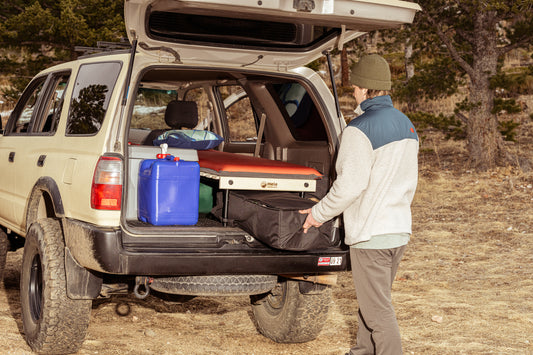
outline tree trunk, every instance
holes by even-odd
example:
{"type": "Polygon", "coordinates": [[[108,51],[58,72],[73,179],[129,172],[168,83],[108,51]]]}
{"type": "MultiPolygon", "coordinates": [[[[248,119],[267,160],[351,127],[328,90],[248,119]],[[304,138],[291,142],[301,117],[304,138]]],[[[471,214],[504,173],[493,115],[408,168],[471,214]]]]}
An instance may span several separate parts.
{"type": "Polygon", "coordinates": [[[413,77],[415,73],[415,69],[414,64],[412,61],[413,49],[413,45],[410,39],[411,38],[407,38],[405,42],[404,57],[405,61],[406,79],[407,82],[413,77]]]}
{"type": "Polygon", "coordinates": [[[467,132],[467,146],[473,167],[483,170],[488,169],[496,165],[497,159],[503,154],[499,151],[503,146],[502,136],[498,129],[498,124],[496,116],[491,113],[493,105],[493,94],[489,87],[488,75],[484,73],[480,73],[481,78],[474,78],[470,86],[470,102],[473,106],[468,117],[467,132]]]}
{"type": "Polygon", "coordinates": [[[348,60],[348,58],[346,46],[343,46],[341,54],[341,86],[346,87],[350,87],[350,68],[348,60]]]}
{"type": "MultiPolygon", "coordinates": [[[[415,68],[412,60],[413,52],[413,45],[409,37],[408,37],[405,42],[404,55],[406,75],[406,81],[405,79],[406,85],[413,76],[414,76],[415,72],[415,68]]],[[[414,112],[416,109],[416,104],[417,98],[413,96],[409,97],[411,98],[407,98],[407,112],[414,112]]]]}
{"type": "Polygon", "coordinates": [[[467,128],[467,146],[473,167],[483,170],[493,167],[506,156],[502,135],[498,129],[498,121],[496,115],[492,114],[494,94],[490,86],[490,77],[496,73],[498,61],[497,40],[494,29],[490,27],[494,22],[494,15],[489,12],[478,12],[475,24],[477,29],[475,33],[472,69],[470,76],[469,100],[471,105],[467,128]]]}

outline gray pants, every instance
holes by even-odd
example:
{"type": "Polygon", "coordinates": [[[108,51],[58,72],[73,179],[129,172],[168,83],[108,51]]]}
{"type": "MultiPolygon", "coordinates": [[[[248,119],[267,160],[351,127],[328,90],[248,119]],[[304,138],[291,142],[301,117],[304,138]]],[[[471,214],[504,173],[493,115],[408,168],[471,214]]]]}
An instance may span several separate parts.
{"type": "Polygon", "coordinates": [[[364,249],[350,248],[352,272],[359,306],[358,320],[357,345],[350,350],[350,355],[385,354],[402,354],[401,337],[394,309],[391,300],[391,288],[401,259],[405,250],[406,246],[402,246],[394,249],[364,249]]]}

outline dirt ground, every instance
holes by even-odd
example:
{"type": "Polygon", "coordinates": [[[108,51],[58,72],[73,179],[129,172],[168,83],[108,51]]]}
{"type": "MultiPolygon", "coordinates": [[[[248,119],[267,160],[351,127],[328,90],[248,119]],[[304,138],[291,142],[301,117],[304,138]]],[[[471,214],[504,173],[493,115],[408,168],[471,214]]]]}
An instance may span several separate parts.
{"type": "MultiPolygon", "coordinates": [[[[533,354],[533,206],[533,168],[526,164],[517,168],[501,168],[481,173],[467,170],[463,143],[443,140],[436,135],[423,138],[420,160],[420,182],[413,206],[414,233],[397,275],[393,294],[406,354],[533,354]]],[[[330,313],[321,333],[316,340],[302,344],[278,344],[260,335],[252,323],[248,297],[158,298],[152,295],[142,302],[129,295],[94,301],[88,334],[79,354],[343,354],[355,343],[357,301],[350,274],[342,273],[334,289],[330,313]]],[[[0,286],[0,352],[4,354],[30,354],[30,349],[23,340],[18,285],[22,250],[8,254],[4,286],[0,286]]],[[[525,137],[510,147],[524,156],[532,156],[532,123],[524,129],[525,137]]]]}

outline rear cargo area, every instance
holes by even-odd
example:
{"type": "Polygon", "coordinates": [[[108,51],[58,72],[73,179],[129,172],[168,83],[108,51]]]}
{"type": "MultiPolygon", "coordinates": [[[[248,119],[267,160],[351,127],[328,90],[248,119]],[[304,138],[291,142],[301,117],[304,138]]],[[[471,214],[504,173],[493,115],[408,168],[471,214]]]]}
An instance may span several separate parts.
{"type": "Polygon", "coordinates": [[[228,222],[229,193],[242,191],[289,192],[300,198],[316,201],[325,194],[329,186],[332,164],[332,143],[326,119],[320,111],[318,100],[303,82],[297,82],[292,77],[260,75],[254,72],[179,70],[172,68],[156,68],[145,73],[137,87],[135,105],[131,114],[126,161],[125,204],[123,211],[124,226],[134,236],[162,236],[249,235],[237,225],[228,222]],[[181,183],[176,176],[162,176],[146,170],[146,166],[160,165],[158,154],[169,154],[168,164],[182,166],[190,164],[199,166],[199,176],[181,183]],[[197,217],[174,216],[165,222],[165,216],[173,213],[170,206],[177,206],[181,214],[193,212],[197,217]],[[191,141],[188,136],[196,136],[199,131],[204,138],[191,141]],[[170,146],[163,149],[160,145],[162,140],[170,146]]]}

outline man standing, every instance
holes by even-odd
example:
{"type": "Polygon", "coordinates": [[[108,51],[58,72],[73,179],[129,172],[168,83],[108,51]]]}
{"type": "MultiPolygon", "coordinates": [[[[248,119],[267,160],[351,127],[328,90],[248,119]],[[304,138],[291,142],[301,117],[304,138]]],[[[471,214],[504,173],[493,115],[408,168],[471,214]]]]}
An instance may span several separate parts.
{"type": "Polygon", "coordinates": [[[375,54],[362,57],[352,68],[351,75],[355,98],[364,113],[351,121],[343,131],[336,166],[337,177],[327,195],[311,209],[299,212],[308,214],[303,226],[305,232],[312,227],[316,227],[342,213],[345,230],[345,243],[350,246],[351,267],[359,306],[357,343],[348,354],[402,354],[400,332],[391,299],[391,288],[398,266],[411,234],[411,204],[417,184],[418,170],[418,138],[414,127],[408,118],[394,107],[388,92],[391,88],[391,77],[389,65],[383,57],[375,54]]]}

